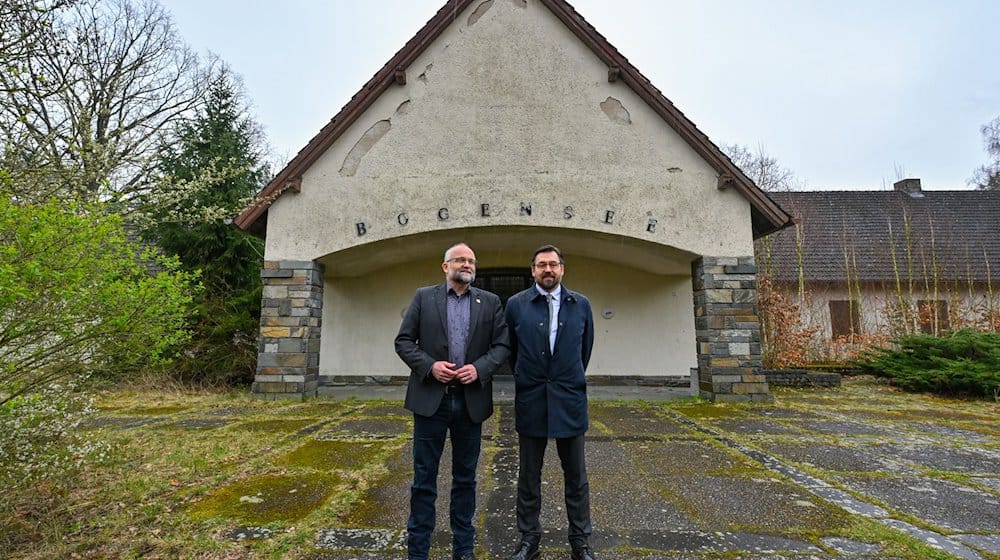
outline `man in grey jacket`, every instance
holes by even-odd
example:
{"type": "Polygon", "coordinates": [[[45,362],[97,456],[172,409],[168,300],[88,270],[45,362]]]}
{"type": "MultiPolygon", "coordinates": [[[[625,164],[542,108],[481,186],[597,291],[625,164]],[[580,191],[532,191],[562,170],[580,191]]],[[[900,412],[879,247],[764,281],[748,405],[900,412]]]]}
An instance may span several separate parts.
{"type": "Polygon", "coordinates": [[[447,249],[442,266],[446,283],[418,289],[404,316],[395,341],[395,351],[411,370],[404,406],[414,414],[413,460],[414,470],[408,524],[408,555],[411,560],[427,560],[434,526],[438,468],[446,437],[450,432],[453,458],[450,522],[453,537],[453,559],[474,560],[475,531],[471,521],[475,510],[477,464],[481,446],[482,424],[493,412],[492,377],[509,354],[509,336],[499,296],[473,287],[477,263],[474,252],[468,245],[461,243],[447,249]]]}

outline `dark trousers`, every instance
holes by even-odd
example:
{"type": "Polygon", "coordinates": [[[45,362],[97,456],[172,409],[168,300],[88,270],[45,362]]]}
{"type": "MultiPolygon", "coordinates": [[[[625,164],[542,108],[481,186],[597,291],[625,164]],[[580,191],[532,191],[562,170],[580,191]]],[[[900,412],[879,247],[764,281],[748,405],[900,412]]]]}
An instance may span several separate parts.
{"type": "Polygon", "coordinates": [[[472,422],[467,411],[463,395],[459,394],[445,395],[436,413],[431,418],[414,414],[413,462],[414,466],[414,476],[411,488],[410,513],[407,525],[409,560],[427,560],[436,519],[435,508],[439,464],[447,435],[450,431],[453,458],[451,499],[450,504],[450,524],[453,537],[453,553],[457,555],[474,551],[475,530],[472,524],[476,495],[476,470],[481,446],[482,424],[472,422]]]}
{"type": "MultiPolygon", "coordinates": [[[[573,548],[587,545],[592,531],[589,501],[589,483],[585,467],[584,435],[568,438],[556,438],[557,449],[563,471],[565,503],[569,525],[568,540],[573,548]]],[[[518,528],[525,542],[538,543],[541,535],[540,515],[541,505],[541,475],[545,450],[548,439],[519,436],[519,473],[516,511],[518,528]]]]}

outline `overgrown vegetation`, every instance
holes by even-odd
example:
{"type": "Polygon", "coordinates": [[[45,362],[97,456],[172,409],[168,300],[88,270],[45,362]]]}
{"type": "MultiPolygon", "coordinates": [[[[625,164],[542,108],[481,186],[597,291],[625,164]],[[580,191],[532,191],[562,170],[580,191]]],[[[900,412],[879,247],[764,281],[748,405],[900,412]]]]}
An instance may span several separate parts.
{"type": "MultiPolygon", "coordinates": [[[[388,529],[398,532],[405,526],[409,460],[410,417],[399,401],[263,402],[243,392],[156,388],[149,390],[101,392],[94,413],[82,426],[67,429],[80,437],[109,443],[103,459],[72,467],[76,476],[58,482],[50,478],[32,478],[4,488],[0,498],[0,549],[6,557],[34,560],[54,558],[113,558],[312,559],[343,554],[315,549],[322,529],[388,529]],[[245,527],[263,527],[266,538],[239,540],[234,534],[245,527]]],[[[936,445],[948,450],[957,443],[947,435],[957,431],[996,437],[997,404],[908,395],[866,376],[831,391],[781,390],[773,407],[679,401],[637,407],[635,403],[601,403],[595,415],[607,436],[621,436],[624,465],[639,465],[638,454],[652,461],[676,444],[695,453],[675,453],[646,481],[654,488],[660,475],[678,484],[677,471],[693,478],[708,463],[708,476],[747,475],[745,482],[757,488],[768,479],[762,466],[704,434],[676,433],[656,438],[628,438],[651,428],[644,414],[679,414],[713,428],[750,447],[784,440],[781,434],[768,435],[738,427],[741,418],[810,430],[816,424],[796,419],[823,413],[855,418],[861,426],[875,414],[896,439],[918,425],[941,427],[936,445]],[[698,451],[699,441],[711,448],[698,451]]],[[[808,540],[820,547],[819,536],[845,536],[885,548],[871,556],[907,559],[946,558],[911,538],[863,516],[852,516],[827,503],[816,503],[835,512],[837,523],[766,531],[773,536],[808,540]]],[[[510,455],[496,450],[512,443],[499,436],[511,420],[502,409],[487,426],[484,448],[482,491],[503,494],[510,455]]],[[[621,504],[619,478],[605,476],[592,479],[592,495],[603,504],[621,504]]],[[[962,483],[989,494],[988,475],[939,468],[922,476],[954,481],[957,473],[973,479],[962,483]]],[[[865,447],[883,440],[814,430],[815,441],[865,447]]],[[[712,514],[713,530],[754,532],[721,515],[712,514]]],[[[816,497],[791,495],[776,504],[798,509],[816,497]]],[[[811,473],[834,485],[842,484],[841,473],[817,468],[811,473]]],[[[691,505],[691,501],[670,492],[655,494],[666,503],[691,505]]],[[[738,506],[730,500],[752,499],[752,493],[716,500],[718,506],[738,506]]],[[[482,499],[482,516],[495,515],[495,503],[482,499]]],[[[502,554],[483,541],[482,557],[502,554]]],[[[379,553],[352,552],[345,555],[377,557],[379,553]]],[[[816,516],[821,508],[809,507],[806,516],[816,516]]],[[[699,520],[700,508],[684,510],[699,520]]],[[[441,555],[448,553],[448,542],[442,540],[441,555]]],[[[721,559],[737,551],[716,552],[721,559]]]]}
{"type": "Polygon", "coordinates": [[[821,329],[817,326],[808,326],[804,324],[800,304],[794,303],[782,292],[775,289],[770,276],[762,273],[758,278],[758,301],[762,340],[762,360],[769,367],[777,368],[801,366],[809,362],[813,345],[813,341],[821,329]]]}
{"type": "MultiPolygon", "coordinates": [[[[6,491],[16,485],[29,495],[22,502],[24,517],[5,515],[11,526],[30,534],[35,529],[26,520],[42,523],[68,515],[60,502],[89,470],[87,460],[102,460],[109,445],[97,434],[74,429],[93,412],[89,404],[94,380],[108,382],[159,374],[161,383],[174,374],[192,382],[245,379],[256,351],[255,335],[260,292],[257,268],[262,257],[261,242],[234,230],[225,223],[266,179],[261,136],[247,114],[233,76],[212,58],[206,64],[181,41],[170,15],[159,3],[135,0],[13,0],[0,6],[0,462],[0,486],[6,491]],[[161,368],[183,348],[188,368],[161,368]],[[144,229],[160,246],[139,242],[134,232],[144,229]]],[[[0,542],[0,557],[10,550],[0,542]]],[[[46,557],[71,557],[68,551],[46,557]]]]}
{"type": "Polygon", "coordinates": [[[188,308],[196,287],[194,274],[179,271],[177,260],[162,256],[128,239],[120,219],[96,205],[79,206],[53,201],[42,204],[18,205],[0,196],[0,349],[0,403],[58,381],[92,375],[110,379],[131,375],[144,366],[167,359],[188,338],[187,323],[188,308]]]}
{"type": "Polygon", "coordinates": [[[91,412],[89,395],[79,391],[89,376],[112,381],[132,376],[145,367],[165,362],[188,338],[187,317],[195,283],[195,275],[179,271],[176,259],[166,258],[129,240],[119,219],[96,205],[71,206],[53,201],[42,204],[20,205],[0,196],[0,417],[0,489],[21,485],[36,490],[38,500],[56,499],[73,480],[84,460],[104,458],[108,444],[73,430],[91,412]]]}
{"type": "Polygon", "coordinates": [[[895,341],[895,347],[881,347],[865,354],[858,364],[867,372],[891,379],[893,384],[907,391],[936,393],[940,394],[996,397],[1000,396],[1000,334],[979,332],[969,329],[962,329],[943,336],[918,334],[905,336],[895,341]]]}
{"type": "Polygon", "coordinates": [[[32,392],[12,398],[0,405],[0,452],[0,488],[40,484],[48,488],[49,492],[67,482],[68,475],[77,471],[85,462],[107,460],[110,447],[106,442],[89,438],[78,429],[82,421],[94,413],[92,397],[74,390],[74,379],[65,385],[53,383],[32,392]],[[60,476],[52,477],[57,472],[60,476]]]}

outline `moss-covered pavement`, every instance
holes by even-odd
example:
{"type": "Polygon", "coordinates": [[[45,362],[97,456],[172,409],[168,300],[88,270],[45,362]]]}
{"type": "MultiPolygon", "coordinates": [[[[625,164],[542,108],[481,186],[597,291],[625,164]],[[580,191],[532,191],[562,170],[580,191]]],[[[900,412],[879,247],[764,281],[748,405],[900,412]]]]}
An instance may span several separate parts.
{"type": "MultiPolygon", "coordinates": [[[[668,390],[644,389],[645,400],[625,400],[612,388],[593,387],[587,448],[594,529],[592,544],[601,559],[648,558],[834,559],[933,558],[1000,559],[1000,426],[997,403],[907,395],[871,381],[853,381],[837,389],[777,390],[774,405],[709,404],[668,390]]],[[[271,404],[281,412],[268,421],[260,418],[262,404],[254,404],[252,421],[241,408],[207,410],[189,408],[107,411],[101,430],[171,430],[192,440],[223,433],[280,435],[274,442],[248,453],[244,465],[208,485],[190,489],[184,516],[250,556],[326,559],[403,558],[408,499],[411,418],[391,392],[369,401],[361,389],[352,397],[293,404],[271,404]]],[[[477,516],[479,558],[507,558],[518,539],[514,516],[517,452],[512,403],[503,397],[484,429],[477,516]]],[[[542,558],[568,558],[561,474],[552,444],[544,472],[542,558]]],[[[447,516],[451,452],[446,447],[442,470],[433,558],[451,558],[447,516]]]]}

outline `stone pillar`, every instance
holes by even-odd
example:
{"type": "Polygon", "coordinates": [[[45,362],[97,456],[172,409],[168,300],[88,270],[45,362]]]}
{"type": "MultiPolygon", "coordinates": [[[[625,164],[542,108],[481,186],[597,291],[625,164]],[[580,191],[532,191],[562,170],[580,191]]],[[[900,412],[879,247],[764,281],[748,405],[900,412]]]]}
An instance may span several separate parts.
{"type": "Polygon", "coordinates": [[[323,297],[323,266],[311,261],[265,261],[261,274],[263,283],[258,363],[252,391],[255,396],[269,400],[282,398],[303,399],[316,396],[318,386],[320,343],[323,297]]]}
{"type": "Polygon", "coordinates": [[[760,327],[757,312],[756,269],[753,257],[713,257],[705,256],[692,263],[692,275],[698,363],[698,385],[701,396],[717,401],[772,401],[765,375],[760,374],[761,362],[760,327]]]}

